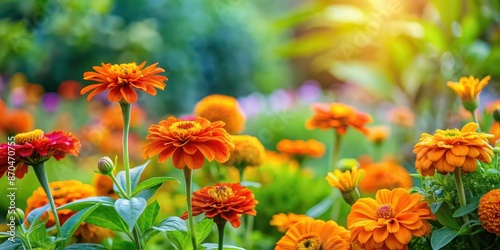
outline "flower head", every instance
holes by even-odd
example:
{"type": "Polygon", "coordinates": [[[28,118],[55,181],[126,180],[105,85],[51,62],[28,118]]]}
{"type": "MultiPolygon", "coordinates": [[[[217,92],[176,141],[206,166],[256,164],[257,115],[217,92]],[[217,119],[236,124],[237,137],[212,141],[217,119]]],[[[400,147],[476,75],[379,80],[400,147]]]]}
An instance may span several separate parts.
{"type": "Polygon", "coordinates": [[[28,170],[27,166],[44,162],[53,157],[57,160],[64,158],[66,154],[70,154],[77,156],[81,146],[79,141],[72,133],[61,131],[55,131],[45,135],[42,130],[37,129],[29,132],[17,134],[15,137],[15,145],[9,145],[5,143],[0,145],[0,178],[5,173],[12,164],[16,166],[16,170],[15,172],[16,178],[23,178],[24,175],[28,170]],[[13,151],[15,155],[11,155],[13,151]]]}
{"type": "Polygon", "coordinates": [[[0,113],[0,131],[4,131],[7,135],[14,135],[18,133],[22,133],[27,132],[33,129],[35,122],[34,118],[29,112],[22,110],[8,110],[10,111],[5,110],[4,113],[0,113]]]}
{"type": "Polygon", "coordinates": [[[492,135],[475,131],[480,126],[476,123],[470,122],[464,126],[461,130],[455,129],[439,130],[433,135],[424,133],[419,141],[414,147],[413,151],[416,155],[416,168],[423,176],[433,176],[436,169],[441,174],[451,173],[457,168],[461,168],[464,173],[475,172],[477,165],[477,160],[488,163],[490,162],[493,155],[492,147],[488,143],[488,139],[494,137],[492,135]]]}
{"type": "Polygon", "coordinates": [[[431,229],[427,219],[435,219],[427,203],[423,202],[421,194],[409,194],[408,191],[402,188],[398,188],[391,191],[385,189],[379,190],[376,194],[376,199],[368,198],[361,198],[351,207],[351,211],[347,219],[347,224],[352,236],[351,240],[363,249],[407,249],[407,246],[413,236],[421,237],[429,234],[431,229]]]}
{"type": "Polygon", "coordinates": [[[230,151],[230,156],[228,161],[224,162],[223,165],[236,167],[244,165],[245,166],[260,166],[264,161],[265,153],[265,149],[262,143],[256,137],[247,135],[230,135],[235,148],[230,151]]]}
{"type": "Polygon", "coordinates": [[[465,77],[461,77],[459,82],[453,82],[449,81],[446,85],[453,89],[462,100],[465,108],[470,111],[471,107],[467,107],[467,105],[475,105],[472,110],[474,110],[477,106],[477,98],[482,90],[488,83],[490,79],[490,76],[486,76],[481,80],[472,76],[468,77],[470,78],[465,77]]]}
{"type": "Polygon", "coordinates": [[[130,63],[118,64],[103,63],[99,66],[93,66],[94,71],[84,72],[84,80],[90,80],[98,83],[84,87],[81,91],[81,95],[91,91],[87,98],[88,102],[94,96],[104,91],[109,90],[108,97],[109,101],[116,102],[123,100],[128,103],[134,103],[137,101],[138,97],[136,90],[141,90],[153,96],[157,93],[156,88],[163,90],[166,85],[164,81],[168,80],[167,77],[158,74],[165,71],[162,68],[156,67],[157,63],[151,65],[143,69],[146,63],[144,62],[138,65],[134,62],[130,63]]]}
{"type": "Polygon", "coordinates": [[[309,129],[319,128],[324,130],[334,128],[337,134],[343,135],[347,132],[347,128],[352,126],[354,128],[366,134],[367,130],[364,125],[372,121],[372,117],[368,114],[358,111],[353,107],[340,103],[332,103],[330,104],[313,104],[312,107],[315,113],[313,117],[309,119],[306,123],[306,127],[309,129]]]}
{"type": "Polygon", "coordinates": [[[148,143],[144,146],[142,154],[144,158],[153,156],[159,154],[158,162],[164,162],[169,158],[173,156],[173,163],[176,168],[182,169],[186,166],[191,169],[198,169],[203,167],[205,157],[210,161],[224,162],[228,160],[230,155],[230,151],[234,146],[228,133],[223,129],[224,123],[220,121],[212,123],[206,119],[198,117],[195,121],[183,121],[174,117],[170,117],[166,120],[160,121],[159,124],[154,124],[148,129],[149,133],[147,137],[148,143]]]}
{"type": "Polygon", "coordinates": [[[276,244],[275,250],[319,250],[323,249],[334,250],[347,250],[351,249],[351,242],[350,244],[351,233],[344,228],[333,221],[311,220],[302,220],[293,225],[280,240],[276,244]]]}
{"type": "Polygon", "coordinates": [[[482,223],[482,225],[485,230],[498,236],[500,236],[500,216],[498,216],[500,209],[500,189],[495,189],[490,191],[481,197],[478,208],[479,219],[482,223]]]}
{"type": "Polygon", "coordinates": [[[365,170],[365,176],[359,185],[360,191],[370,193],[375,193],[381,189],[387,189],[391,190],[395,188],[403,188],[408,189],[413,186],[413,182],[411,177],[406,169],[398,164],[392,160],[384,160],[384,161],[375,163],[363,164],[361,168],[365,170]]]}
{"type": "Polygon", "coordinates": [[[334,172],[328,172],[326,179],[331,186],[339,189],[343,193],[349,192],[355,189],[359,185],[365,174],[365,171],[362,169],[358,169],[358,167],[354,167],[350,170],[346,170],[345,173],[338,169],[335,169],[334,172]]]}
{"type": "Polygon", "coordinates": [[[389,128],[386,126],[385,126],[381,125],[383,126],[378,126],[368,127],[368,129],[367,138],[372,142],[377,145],[381,144],[383,142],[388,138],[389,134],[389,128]]]}
{"type": "Polygon", "coordinates": [[[407,107],[402,106],[404,107],[398,107],[394,108],[389,111],[388,116],[389,121],[397,125],[408,128],[412,128],[414,126],[415,122],[415,114],[407,107]]]}
{"type": "Polygon", "coordinates": [[[291,227],[298,222],[304,220],[315,220],[309,216],[302,214],[289,213],[287,214],[281,213],[273,215],[269,225],[276,226],[279,232],[283,233],[285,232],[291,227]]]}
{"type": "Polygon", "coordinates": [[[197,103],[194,111],[195,115],[205,118],[212,122],[219,121],[223,121],[225,125],[224,129],[231,134],[237,134],[241,132],[244,128],[246,118],[238,102],[234,97],[224,95],[214,94],[206,97],[201,100],[197,103]]]}
{"type": "Polygon", "coordinates": [[[302,140],[292,140],[284,139],[280,140],[276,146],[278,151],[288,154],[293,155],[305,155],[315,157],[322,157],[325,152],[325,148],[324,144],[316,140],[312,139],[306,141],[302,140]]]}
{"type": "MultiPolygon", "coordinates": [[[[207,218],[212,218],[217,217],[230,222],[233,227],[237,228],[241,225],[240,217],[244,214],[248,214],[254,216],[256,215],[255,207],[258,202],[255,198],[251,190],[244,186],[242,186],[238,183],[230,184],[232,183],[219,183],[214,186],[205,187],[193,193],[192,201],[193,215],[194,216],[204,213],[207,218]]],[[[184,213],[180,218],[187,219],[187,213],[184,213]]]]}

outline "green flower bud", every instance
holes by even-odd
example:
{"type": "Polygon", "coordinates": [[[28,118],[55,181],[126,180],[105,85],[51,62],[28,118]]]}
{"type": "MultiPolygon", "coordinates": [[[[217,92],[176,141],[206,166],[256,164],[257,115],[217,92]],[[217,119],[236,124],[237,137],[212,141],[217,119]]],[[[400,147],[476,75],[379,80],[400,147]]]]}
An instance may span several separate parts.
{"type": "Polygon", "coordinates": [[[500,147],[497,146],[499,146],[497,143],[496,147],[493,148],[493,152],[496,154],[500,153],[500,147]]]}
{"type": "Polygon", "coordinates": [[[338,163],[338,168],[343,172],[345,172],[347,170],[352,170],[353,167],[359,167],[359,164],[357,160],[352,158],[342,158],[338,163]]]}
{"type": "Polygon", "coordinates": [[[470,101],[462,102],[463,106],[466,110],[470,112],[474,112],[477,107],[478,107],[478,103],[477,98],[476,100],[470,101]]]}
{"type": "Polygon", "coordinates": [[[23,219],[24,221],[25,215],[23,210],[19,208],[14,208],[16,209],[9,210],[6,217],[7,222],[14,220],[17,222],[21,221],[22,223],[23,219]]]}
{"type": "Polygon", "coordinates": [[[104,175],[108,175],[112,174],[115,169],[115,165],[113,161],[107,156],[100,158],[97,165],[98,165],[98,169],[100,173],[104,175]]]}
{"type": "Polygon", "coordinates": [[[352,206],[360,197],[360,196],[359,192],[357,188],[356,188],[352,190],[347,192],[342,192],[342,195],[345,202],[352,206]]]}

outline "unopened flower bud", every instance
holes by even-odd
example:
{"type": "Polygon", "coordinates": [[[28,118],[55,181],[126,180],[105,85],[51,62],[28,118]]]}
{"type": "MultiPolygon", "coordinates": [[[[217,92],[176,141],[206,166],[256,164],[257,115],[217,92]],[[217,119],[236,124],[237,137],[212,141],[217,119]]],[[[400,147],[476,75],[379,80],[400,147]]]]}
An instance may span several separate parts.
{"type": "Polygon", "coordinates": [[[359,192],[357,188],[356,188],[352,190],[347,192],[342,192],[342,195],[345,202],[352,206],[360,197],[360,196],[359,192]]]}
{"type": "Polygon", "coordinates": [[[98,169],[100,173],[104,175],[108,175],[112,174],[115,168],[115,165],[113,161],[107,156],[100,158],[97,165],[98,165],[98,169]]]}
{"type": "Polygon", "coordinates": [[[338,168],[343,172],[345,172],[347,170],[352,170],[353,167],[359,167],[359,164],[357,160],[352,158],[342,158],[338,163],[338,168]]]}
{"type": "Polygon", "coordinates": [[[470,112],[474,112],[477,107],[478,107],[478,103],[477,99],[475,100],[467,101],[463,101],[462,103],[464,108],[468,111],[470,112]]]}
{"type": "Polygon", "coordinates": [[[21,222],[24,220],[25,216],[24,212],[23,210],[19,208],[14,208],[16,209],[9,210],[6,217],[7,222],[14,221],[14,220],[17,222],[21,222]]]}
{"type": "Polygon", "coordinates": [[[497,142],[497,146],[495,147],[493,148],[493,152],[496,154],[500,153],[500,147],[497,147],[499,146],[497,142]]]}

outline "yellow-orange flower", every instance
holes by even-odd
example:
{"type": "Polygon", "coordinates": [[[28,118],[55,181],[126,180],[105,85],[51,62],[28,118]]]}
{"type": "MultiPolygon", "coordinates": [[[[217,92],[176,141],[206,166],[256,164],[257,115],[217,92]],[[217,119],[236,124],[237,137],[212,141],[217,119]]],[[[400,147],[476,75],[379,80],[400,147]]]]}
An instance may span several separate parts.
{"type": "MultiPolygon", "coordinates": [[[[58,181],[49,183],[51,191],[56,207],[64,205],[77,200],[93,196],[95,196],[95,189],[90,185],[74,180],[69,180],[65,181],[58,181]]],[[[113,236],[113,232],[110,230],[85,223],[82,223],[74,234],[75,237],[79,237],[82,242],[88,242],[101,243],[104,238],[113,236]]],[[[48,198],[42,187],[40,187],[33,192],[32,196],[28,198],[27,203],[26,212],[27,216],[32,210],[48,204],[48,198]]],[[[67,209],[59,209],[57,212],[61,224],[64,224],[70,217],[77,212],[67,209]]],[[[46,227],[51,227],[55,225],[53,213],[46,212],[42,217],[43,219],[47,219],[46,227]]]]}
{"type": "Polygon", "coordinates": [[[276,146],[278,151],[288,154],[293,155],[305,155],[315,157],[322,157],[325,152],[325,148],[324,144],[316,140],[312,139],[306,141],[302,140],[292,140],[284,139],[280,140],[276,146]]]}
{"type": "Polygon", "coordinates": [[[453,82],[449,81],[446,85],[452,88],[461,99],[464,104],[474,102],[482,90],[488,83],[490,79],[490,76],[486,76],[481,80],[472,76],[468,77],[470,78],[464,77],[460,78],[459,82],[453,82]]]}
{"type": "Polygon", "coordinates": [[[318,250],[322,249],[335,250],[347,250],[351,249],[351,241],[350,243],[351,233],[343,227],[338,225],[335,221],[309,220],[303,220],[293,225],[280,240],[276,244],[275,250],[318,250]]]}
{"type": "Polygon", "coordinates": [[[270,225],[277,227],[278,231],[282,233],[286,232],[288,229],[298,222],[304,220],[314,220],[314,219],[304,214],[297,214],[289,212],[288,214],[281,213],[273,215],[271,222],[270,220],[270,225]]]}
{"type": "Polygon", "coordinates": [[[419,141],[414,147],[413,152],[417,155],[415,168],[424,176],[433,176],[436,169],[441,174],[451,173],[457,168],[461,168],[464,173],[475,172],[477,165],[477,160],[488,163],[490,162],[493,155],[492,147],[488,143],[488,139],[493,137],[493,135],[475,131],[480,126],[476,123],[470,122],[464,126],[461,130],[455,129],[439,130],[433,135],[423,133],[419,141]]]}
{"type": "Polygon", "coordinates": [[[496,143],[500,138],[500,122],[494,120],[488,132],[493,135],[493,137],[489,139],[489,142],[494,145],[496,144],[496,143]]]}
{"type": "Polygon", "coordinates": [[[480,220],[484,229],[489,232],[500,236],[500,216],[497,215],[500,210],[500,189],[495,189],[490,191],[481,197],[478,208],[479,221],[480,220]]]}
{"type": "Polygon", "coordinates": [[[365,176],[359,185],[360,191],[370,193],[374,193],[381,189],[387,189],[391,190],[395,188],[403,188],[408,189],[413,186],[413,182],[411,177],[406,169],[398,164],[394,161],[390,160],[386,160],[381,162],[376,163],[362,164],[362,167],[365,171],[365,176]]]}
{"type": "Polygon", "coordinates": [[[343,193],[349,192],[355,189],[359,185],[365,174],[365,171],[362,169],[358,169],[358,167],[354,167],[350,170],[346,170],[345,173],[338,169],[335,169],[334,172],[328,172],[326,179],[331,186],[339,189],[343,193]]]}
{"type": "Polygon", "coordinates": [[[356,110],[354,107],[340,103],[332,103],[330,104],[313,104],[312,107],[315,113],[306,123],[306,127],[309,129],[319,128],[324,130],[334,128],[337,134],[343,135],[347,132],[347,128],[352,126],[354,128],[366,134],[367,130],[365,124],[372,122],[372,118],[370,115],[356,110]]]}
{"type": "Polygon", "coordinates": [[[224,123],[220,121],[212,123],[206,119],[199,117],[194,121],[183,121],[174,117],[170,117],[166,120],[160,121],[159,124],[152,124],[148,130],[149,133],[146,138],[148,142],[143,149],[143,158],[150,157],[159,154],[158,161],[163,163],[169,158],[173,156],[173,163],[176,168],[182,169],[186,166],[191,169],[198,169],[203,166],[205,158],[210,161],[224,162],[228,160],[230,155],[230,151],[234,146],[228,133],[223,129],[224,123]]]}
{"type": "Polygon", "coordinates": [[[412,128],[414,126],[415,122],[415,114],[407,107],[398,107],[391,109],[388,114],[388,117],[389,121],[397,125],[408,128],[412,128]]]}
{"type": "Polygon", "coordinates": [[[237,134],[241,132],[244,128],[246,118],[238,102],[234,97],[224,95],[214,94],[205,97],[196,104],[194,112],[197,116],[205,118],[212,122],[219,121],[223,121],[225,125],[224,129],[231,134],[237,134]]]}
{"type": "Polygon", "coordinates": [[[109,176],[101,174],[96,174],[94,177],[93,181],[93,185],[96,191],[96,195],[99,196],[106,196],[110,197],[114,199],[118,199],[119,197],[118,196],[113,189],[113,184],[114,184],[112,180],[109,176]]]}
{"type": "Polygon", "coordinates": [[[109,90],[108,97],[109,101],[116,102],[123,100],[128,103],[134,103],[137,101],[138,97],[136,90],[141,90],[153,96],[157,93],[156,88],[163,90],[166,85],[164,81],[168,80],[167,77],[158,74],[165,71],[162,68],[156,67],[158,63],[153,64],[143,69],[146,63],[144,62],[138,65],[134,62],[130,63],[118,64],[103,63],[99,66],[93,66],[94,71],[84,72],[83,79],[97,82],[97,84],[93,84],[85,87],[80,92],[82,95],[90,91],[92,91],[87,98],[88,102],[94,96],[104,91],[109,90]]]}
{"type": "Polygon", "coordinates": [[[368,129],[367,138],[375,144],[380,144],[386,140],[388,138],[389,134],[389,128],[386,126],[381,125],[383,126],[378,126],[368,127],[368,129]]]}
{"type": "Polygon", "coordinates": [[[351,211],[347,219],[347,224],[351,234],[351,241],[359,246],[363,249],[379,249],[383,250],[404,249],[408,249],[408,244],[413,236],[421,237],[429,234],[431,229],[427,219],[435,219],[427,203],[423,202],[420,194],[411,194],[406,190],[402,188],[398,188],[391,191],[386,189],[379,190],[376,194],[376,199],[368,198],[361,198],[351,207],[351,211]]]}
{"type": "MultiPolygon", "coordinates": [[[[120,105],[116,104],[117,105],[112,105],[107,107],[104,111],[102,115],[100,120],[101,124],[112,131],[117,130],[123,130],[123,119],[121,110],[120,105]]],[[[138,105],[134,105],[131,107],[130,122],[130,127],[132,128],[140,126],[144,120],[146,116],[145,112],[138,105]]]]}
{"type": "MultiPolygon", "coordinates": [[[[240,217],[244,214],[255,216],[256,212],[255,207],[258,202],[255,198],[251,190],[244,186],[242,186],[238,183],[219,183],[214,186],[203,187],[203,188],[193,193],[192,202],[193,216],[194,216],[204,213],[207,218],[213,218],[222,219],[230,222],[233,227],[237,228],[241,225],[240,217]]],[[[187,212],[180,217],[187,220],[187,212]]]]}
{"type": "Polygon", "coordinates": [[[230,156],[228,160],[222,165],[239,167],[242,166],[260,166],[264,162],[265,150],[263,145],[257,137],[246,135],[231,135],[231,137],[234,147],[230,152],[230,156]]]}

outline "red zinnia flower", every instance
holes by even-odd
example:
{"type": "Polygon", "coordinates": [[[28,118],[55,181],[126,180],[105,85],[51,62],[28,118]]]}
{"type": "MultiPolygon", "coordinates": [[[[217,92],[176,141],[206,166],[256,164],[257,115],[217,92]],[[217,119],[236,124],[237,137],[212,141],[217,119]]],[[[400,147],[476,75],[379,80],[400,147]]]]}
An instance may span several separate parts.
{"type": "MultiPolygon", "coordinates": [[[[230,222],[233,227],[237,228],[241,225],[240,217],[244,214],[248,214],[254,216],[256,215],[255,207],[258,202],[255,198],[251,190],[244,186],[242,186],[238,183],[230,184],[232,183],[219,183],[214,186],[205,187],[193,193],[192,201],[193,215],[194,216],[204,213],[207,218],[211,218],[218,217],[230,222]]],[[[183,219],[187,219],[188,215],[185,213],[180,217],[183,219]]]]}
{"type": "Polygon", "coordinates": [[[70,154],[77,156],[81,146],[79,141],[72,133],[61,131],[55,131],[45,135],[42,130],[37,129],[29,132],[17,134],[15,137],[15,144],[11,145],[4,143],[0,145],[0,177],[2,177],[7,170],[13,166],[16,168],[15,174],[16,178],[23,178],[24,174],[26,174],[28,170],[27,166],[44,162],[53,157],[57,160],[64,158],[66,154],[70,154]]]}

